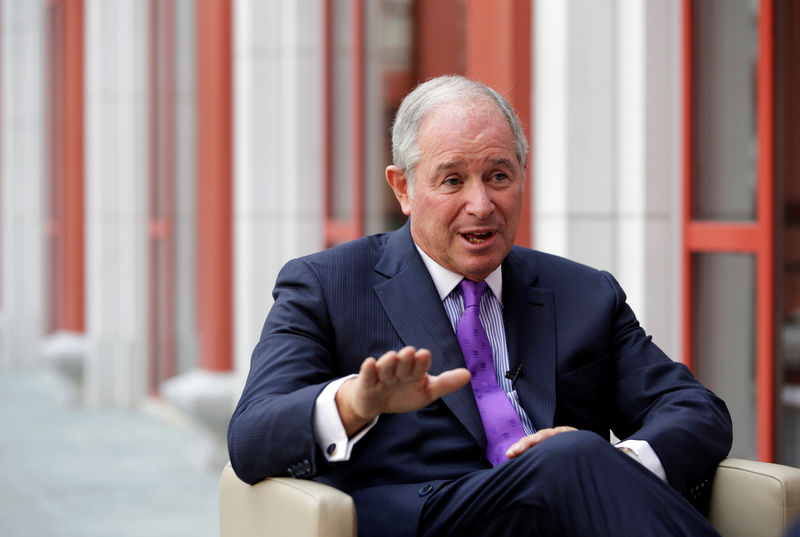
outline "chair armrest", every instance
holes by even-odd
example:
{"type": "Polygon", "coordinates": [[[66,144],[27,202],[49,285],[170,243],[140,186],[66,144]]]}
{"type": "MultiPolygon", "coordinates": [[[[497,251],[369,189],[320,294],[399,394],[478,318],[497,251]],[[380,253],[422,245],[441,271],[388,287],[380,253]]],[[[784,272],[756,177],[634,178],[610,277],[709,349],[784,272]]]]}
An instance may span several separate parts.
{"type": "Polygon", "coordinates": [[[312,481],[290,478],[270,478],[252,486],[245,483],[236,476],[229,462],[222,471],[219,493],[220,525],[220,537],[261,537],[270,536],[293,537],[356,537],[356,517],[355,508],[351,497],[335,488],[312,481]]]}
{"type": "Polygon", "coordinates": [[[764,537],[781,537],[800,511],[800,469],[776,464],[731,458],[727,458],[720,463],[717,469],[712,486],[709,510],[709,520],[723,537],[743,537],[757,535],[764,537]]]}

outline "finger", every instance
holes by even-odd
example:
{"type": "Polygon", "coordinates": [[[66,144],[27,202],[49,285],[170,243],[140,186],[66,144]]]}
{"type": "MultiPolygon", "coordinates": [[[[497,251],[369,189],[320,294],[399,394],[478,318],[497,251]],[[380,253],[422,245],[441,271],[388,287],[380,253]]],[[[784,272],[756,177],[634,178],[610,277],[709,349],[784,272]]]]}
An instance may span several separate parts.
{"type": "Polygon", "coordinates": [[[414,356],[416,352],[416,351],[415,347],[411,346],[406,346],[397,351],[397,355],[401,355],[410,358],[414,356]]]}
{"type": "Polygon", "coordinates": [[[531,435],[527,435],[516,442],[507,450],[506,455],[508,458],[512,459],[520,455],[541,441],[542,438],[541,431],[538,431],[531,435]]]}
{"type": "Polygon", "coordinates": [[[404,380],[411,376],[414,368],[415,350],[410,347],[402,348],[398,353],[396,369],[395,375],[398,380],[404,380]]]}
{"type": "Polygon", "coordinates": [[[386,384],[393,384],[395,381],[396,367],[397,369],[398,353],[395,351],[389,351],[380,358],[376,364],[378,377],[380,381],[386,384]]]}
{"type": "Polygon", "coordinates": [[[578,430],[574,427],[570,426],[559,426],[554,428],[555,433],[558,434],[565,432],[576,431],[578,430]]]}
{"type": "Polygon", "coordinates": [[[469,382],[471,377],[470,372],[465,368],[459,368],[444,372],[436,376],[429,376],[429,390],[432,398],[436,399],[453,392],[457,390],[469,382]]]}
{"type": "Polygon", "coordinates": [[[416,351],[413,358],[413,368],[411,374],[412,377],[416,378],[421,377],[426,374],[430,368],[432,361],[432,357],[429,350],[424,348],[416,351]]]}
{"type": "Polygon", "coordinates": [[[372,387],[378,382],[378,378],[376,364],[376,360],[372,357],[368,357],[361,365],[358,378],[363,387],[372,387]]]}
{"type": "Polygon", "coordinates": [[[532,447],[551,437],[565,432],[576,431],[575,427],[565,426],[557,426],[559,427],[542,429],[531,435],[528,435],[522,438],[510,447],[506,454],[509,458],[513,458],[523,453],[532,447]]]}

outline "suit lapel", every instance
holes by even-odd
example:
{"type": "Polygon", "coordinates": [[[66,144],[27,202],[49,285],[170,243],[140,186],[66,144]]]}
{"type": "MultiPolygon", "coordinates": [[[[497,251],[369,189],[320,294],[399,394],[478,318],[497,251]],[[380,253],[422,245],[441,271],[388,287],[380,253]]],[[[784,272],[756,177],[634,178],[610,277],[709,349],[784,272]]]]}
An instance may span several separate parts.
{"type": "MultiPolygon", "coordinates": [[[[377,296],[404,345],[411,345],[418,348],[426,348],[431,351],[433,359],[430,374],[436,375],[444,371],[465,366],[461,349],[433,282],[411,238],[408,223],[402,228],[389,236],[384,254],[374,270],[385,278],[374,286],[377,296]]],[[[471,388],[468,384],[457,391],[441,398],[448,407],[482,447],[486,445],[485,433],[471,388]]]]}
{"type": "Polygon", "coordinates": [[[503,264],[503,315],[511,369],[523,366],[522,372],[517,382],[517,392],[521,403],[537,429],[553,426],[555,407],[556,353],[555,340],[555,316],[552,290],[535,287],[537,277],[534,267],[526,265],[513,249],[503,264]]]}

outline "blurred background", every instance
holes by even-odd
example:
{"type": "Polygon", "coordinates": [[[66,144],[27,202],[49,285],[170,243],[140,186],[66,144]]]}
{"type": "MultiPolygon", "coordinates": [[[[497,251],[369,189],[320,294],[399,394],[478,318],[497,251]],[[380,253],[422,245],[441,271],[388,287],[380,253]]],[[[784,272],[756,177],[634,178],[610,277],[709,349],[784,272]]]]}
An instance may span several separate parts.
{"type": "Polygon", "coordinates": [[[382,172],[391,159],[388,129],[401,98],[419,82],[443,73],[461,73],[482,80],[507,96],[518,111],[532,145],[519,243],[609,270],[619,279],[639,319],[660,346],[726,400],[734,418],[734,456],[800,465],[800,34],[800,2],[780,0],[0,0],[0,461],[0,534],[22,535],[216,535],[216,481],[226,458],[224,433],[268,309],[276,273],[288,259],[370,233],[394,229],[404,222],[382,172]]]}

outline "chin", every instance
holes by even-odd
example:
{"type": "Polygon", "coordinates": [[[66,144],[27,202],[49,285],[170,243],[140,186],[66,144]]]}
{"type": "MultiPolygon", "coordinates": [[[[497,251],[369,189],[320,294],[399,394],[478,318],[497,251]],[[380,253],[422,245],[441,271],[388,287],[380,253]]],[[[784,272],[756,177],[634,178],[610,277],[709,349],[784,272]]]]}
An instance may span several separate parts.
{"type": "Polygon", "coordinates": [[[484,264],[476,266],[467,266],[461,271],[464,276],[474,281],[478,281],[484,279],[496,269],[500,265],[499,261],[498,263],[484,264]]]}

